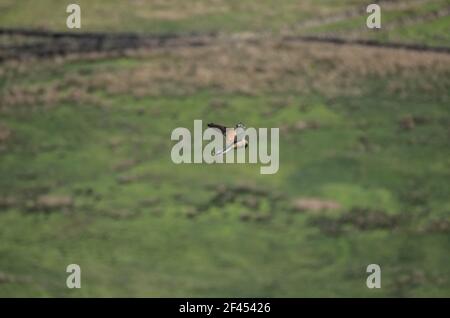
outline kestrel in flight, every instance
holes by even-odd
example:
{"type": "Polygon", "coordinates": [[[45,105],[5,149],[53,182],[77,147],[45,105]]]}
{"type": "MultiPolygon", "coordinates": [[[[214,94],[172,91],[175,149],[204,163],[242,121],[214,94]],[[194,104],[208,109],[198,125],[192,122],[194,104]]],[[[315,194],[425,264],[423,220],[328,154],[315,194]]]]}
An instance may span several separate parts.
{"type": "Polygon", "coordinates": [[[219,155],[224,154],[231,150],[236,148],[247,147],[248,145],[248,140],[245,139],[245,131],[246,127],[242,123],[238,123],[234,128],[224,126],[212,123],[209,123],[207,126],[211,128],[215,128],[220,130],[225,137],[226,146],[223,150],[216,153],[215,155],[219,155]]]}

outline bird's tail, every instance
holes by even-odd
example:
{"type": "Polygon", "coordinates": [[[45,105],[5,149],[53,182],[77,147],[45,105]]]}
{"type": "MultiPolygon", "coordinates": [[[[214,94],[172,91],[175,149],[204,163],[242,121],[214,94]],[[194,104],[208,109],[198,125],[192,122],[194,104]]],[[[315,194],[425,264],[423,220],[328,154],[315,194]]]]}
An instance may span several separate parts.
{"type": "Polygon", "coordinates": [[[233,149],[234,144],[232,144],[228,146],[223,150],[221,150],[216,153],[215,152],[215,156],[221,155],[226,153],[230,151],[232,149],[233,149]]]}

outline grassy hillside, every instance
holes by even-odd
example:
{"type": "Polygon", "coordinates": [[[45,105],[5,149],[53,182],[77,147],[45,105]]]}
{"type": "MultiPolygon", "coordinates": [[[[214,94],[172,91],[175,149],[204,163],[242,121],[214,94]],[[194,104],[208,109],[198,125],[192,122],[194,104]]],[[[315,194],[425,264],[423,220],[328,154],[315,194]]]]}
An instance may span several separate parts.
{"type": "MultiPolygon", "coordinates": [[[[384,41],[393,41],[448,46],[450,23],[450,0],[378,0],[382,11],[382,30],[369,30],[366,26],[366,7],[371,2],[359,0],[342,0],[338,1],[320,0],[268,0],[252,1],[230,0],[197,0],[193,1],[173,0],[155,0],[151,1],[139,0],[124,1],[114,0],[108,2],[80,0],[82,23],[82,31],[136,32],[145,33],[161,33],[218,32],[222,33],[243,32],[268,32],[288,34],[308,34],[337,35],[343,37],[354,37],[384,41]]],[[[39,1],[25,0],[19,2],[12,0],[1,0],[0,5],[0,27],[15,27],[34,28],[67,31],[66,22],[67,14],[65,10],[70,1],[43,0],[39,1]]]]}
{"type": "MultiPolygon", "coordinates": [[[[235,31],[239,30],[279,28],[284,25],[307,19],[309,16],[321,13],[334,13],[349,8],[358,2],[348,0],[335,3],[328,1],[298,1],[286,0],[282,1],[266,0],[256,2],[232,0],[231,1],[219,0],[213,2],[204,0],[188,1],[179,0],[159,1],[126,1],[114,0],[107,3],[99,1],[84,1],[76,2],[82,7],[83,19],[83,28],[91,30],[140,31],[148,33],[164,31],[168,32],[181,31],[235,31]]],[[[19,26],[40,27],[54,29],[66,29],[65,23],[67,15],[65,11],[70,1],[61,1],[45,0],[41,2],[25,1],[19,3],[15,1],[3,0],[2,24],[9,26],[19,26]]]]}
{"type": "MultiPolygon", "coordinates": [[[[90,54],[42,59],[10,60],[0,64],[0,296],[79,297],[143,296],[252,297],[450,297],[450,203],[449,199],[450,159],[450,54],[355,46],[283,41],[275,35],[252,42],[216,40],[208,45],[131,51],[121,56],[90,54]],[[274,175],[260,175],[260,164],[208,165],[175,165],[170,158],[172,130],[177,127],[193,128],[193,119],[231,124],[241,121],[250,127],[280,127],[280,171],[274,175]],[[373,290],[366,288],[366,266],[373,263],[382,266],[382,289],[373,290]],[[82,289],[66,289],[66,265],[78,263],[82,270],[82,289]]],[[[152,7],[160,7],[161,20],[135,18],[146,13],[140,0],[127,7],[117,1],[117,12],[89,1],[95,13],[105,9],[105,19],[86,17],[85,28],[142,31],[155,27],[158,32],[196,30],[254,31],[249,25],[278,28],[277,19],[262,19],[259,13],[277,10],[292,14],[290,7],[327,14],[353,6],[359,1],[307,1],[261,2],[219,1],[205,8],[203,0],[183,11],[173,4],[183,1],[152,2],[152,7]],[[202,10],[220,10],[203,23],[193,14],[202,10]],[[186,17],[170,20],[162,12],[182,12],[186,17]],[[251,6],[255,11],[226,11],[231,7],[251,6]]],[[[1,25],[58,28],[56,19],[37,14],[26,16],[38,2],[2,2],[1,25]]],[[[42,14],[58,6],[60,2],[42,1],[42,14]]],[[[425,43],[436,43],[440,35],[430,36],[420,28],[425,43]]],[[[149,10],[149,17],[159,11],[149,10]]]]}

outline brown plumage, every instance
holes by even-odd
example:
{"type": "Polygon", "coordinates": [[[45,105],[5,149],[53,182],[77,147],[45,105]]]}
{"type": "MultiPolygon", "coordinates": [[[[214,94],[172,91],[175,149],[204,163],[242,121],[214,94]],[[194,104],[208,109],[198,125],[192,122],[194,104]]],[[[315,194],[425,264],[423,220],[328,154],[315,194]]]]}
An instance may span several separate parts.
{"type": "Polygon", "coordinates": [[[249,142],[244,138],[244,134],[241,133],[245,131],[246,127],[242,123],[238,123],[234,128],[221,125],[213,123],[209,123],[207,126],[211,128],[215,128],[220,130],[225,137],[226,143],[225,149],[220,152],[215,154],[218,155],[223,154],[234,148],[247,147],[249,142]],[[242,137],[238,136],[242,135],[242,137]]]}

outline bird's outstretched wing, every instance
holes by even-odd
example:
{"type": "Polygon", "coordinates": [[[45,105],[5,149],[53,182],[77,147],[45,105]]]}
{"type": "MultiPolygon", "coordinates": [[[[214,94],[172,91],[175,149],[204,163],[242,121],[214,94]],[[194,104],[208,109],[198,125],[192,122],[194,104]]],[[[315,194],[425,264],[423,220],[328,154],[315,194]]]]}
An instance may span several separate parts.
{"type": "Polygon", "coordinates": [[[211,128],[215,128],[220,130],[224,136],[225,134],[226,136],[226,132],[227,128],[225,126],[212,123],[208,123],[207,126],[211,128]]]}

